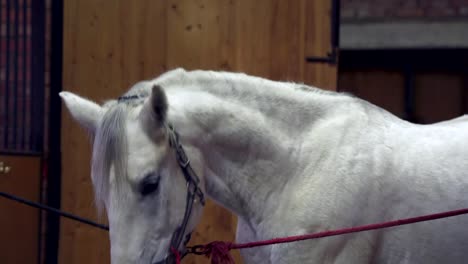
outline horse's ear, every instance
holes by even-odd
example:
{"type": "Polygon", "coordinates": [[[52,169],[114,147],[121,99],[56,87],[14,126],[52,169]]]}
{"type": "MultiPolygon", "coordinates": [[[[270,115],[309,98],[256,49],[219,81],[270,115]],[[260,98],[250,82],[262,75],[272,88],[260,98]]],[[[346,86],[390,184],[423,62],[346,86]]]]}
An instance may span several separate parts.
{"type": "Polygon", "coordinates": [[[162,87],[158,85],[154,85],[152,88],[151,100],[151,108],[153,112],[154,116],[156,122],[163,124],[165,121],[167,113],[168,107],[167,98],[165,93],[162,87]]]}
{"type": "Polygon", "coordinates": [[[60,92],[59,94],[65,103],[73,118],[82,126],[94,135],[101,113],[101,106],[91,101],[76,95],[70,92],[60,92]]]}
{"type": "Polygon", "coordinates": [[[162,87],[158,85],[154,85],[152,88],[151,96],[146,102],[140,114],[141,121],[142,121],[144,126],[149,134],[154,134],[156,129],[162,127],[166,120],[168,108],[168,104],[166,95],[162,87]]]}

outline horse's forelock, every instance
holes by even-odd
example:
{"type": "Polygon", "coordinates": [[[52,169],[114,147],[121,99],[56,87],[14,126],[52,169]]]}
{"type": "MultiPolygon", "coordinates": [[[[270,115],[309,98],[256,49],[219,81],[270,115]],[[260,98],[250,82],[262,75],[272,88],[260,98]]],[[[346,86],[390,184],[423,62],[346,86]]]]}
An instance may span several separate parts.
{"type": "Polygon", "coordinates": [[[92,163],[92,178],[95,195],[95,202],[99,212],[102,212],[106,201],[109,197],[110,181],[109,176],[112,168],[115,176],[116,191],[120,191],[127,178],[127,161],[126,157],[127,151],[127,146],[125,122],[129,110],[141,104],[150,95],[151,87],[148,83],[143,81],[136,84],[126,93],[122,96],[123,100],[113,100],[106,103],[103,108],[108,109],[101,120],[96,132],[94,141],[92,163]]]}
{"type": "Polygon", "coordinates": [[[127,173],[127,161],[126,157],[127,149],[125,122],[127,114],[128,108],[127,104],[113,104],[104,115],[98,127],[93,146],[92,169],[92,178],[94,189],[96,206],[101,213],[108,198],[109,200],[110,181],[109,177],[112,168],[115,176],[114,180],[116,187],[116,191],[119,191],[125,182],[127,173]]]}

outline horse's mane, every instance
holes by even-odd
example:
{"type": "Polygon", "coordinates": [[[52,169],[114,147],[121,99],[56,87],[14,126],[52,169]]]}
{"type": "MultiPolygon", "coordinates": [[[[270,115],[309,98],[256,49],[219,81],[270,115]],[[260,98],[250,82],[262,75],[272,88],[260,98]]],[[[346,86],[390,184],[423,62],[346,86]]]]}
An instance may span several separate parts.
{"type": "MultiPolygon", "coordinates": [[[[134,85],[122,96],[115,100],[111,100],[104,104],[105,113],[100,122],[94,139],[92,159],[92,177],[94,188],[96,206],[101,212],[109,196],[110,185],[110,180],[112,180],[116,190],[119,191],[127,179],[127,146],[125,122],[128,112],[133,108],[142,104],[151,92],[151,87],[155,80],[145,81],[140,82],[134,85]],[[109,180],[110,170],[114,171],[115,178],[109,180]]],[[[226,90],[215,92],[222,94],[236,94],[239,96],[253,96],[257,93],[259,93],[255,96],[262,97],[262,92],[256,91],[248,91],[242,88],[242,85],[235,85],[236,82],[245,81],[250,78],[257,81],[259,85],[269,83],[273,84],[274,82],[261,78],[248,76],[243,74],[211,72],[214,78],[226,78],[223,80],[227,83],[226,90]]],[[[290,87],[291,89],[287,93],[302,93],[337,96],[341,94],[336,92],[328,91],[323,90],[303,84],[291,83],[283,82],[280,87],[290,87]]],[[[211,89],[206,86],[199,89],[211,89]]],[[[271,94],[271,90],[266,94],[271,94]]]]}

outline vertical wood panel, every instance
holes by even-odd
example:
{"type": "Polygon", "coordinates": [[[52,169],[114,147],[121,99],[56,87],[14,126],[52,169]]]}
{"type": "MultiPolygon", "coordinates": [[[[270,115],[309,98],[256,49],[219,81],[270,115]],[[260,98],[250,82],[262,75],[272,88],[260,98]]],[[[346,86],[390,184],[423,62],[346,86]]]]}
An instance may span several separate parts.
{"type": "Polygon", "coordinates": [[[303,28],[301,24],[305,10],[301,9],[302,5],[302,1],[286,1],[278,0],[269,2],[272,7],[271,14],[271,29],[269,43],[271,47],[269,58],[269,64],[270,66],[268,78],[276,80],[300,81],[302,79],[304,60],[304,36],[302,33],[303,28]]]}
{"type": "MultiPolygon", "coordinates": [[[[104,89],[98,89],[96,83],[96,76],[102,74],[102,67],[97,66],[94,59],[99,50],[108,39],[107,35],[111,28],[101,35],[103,39],[99,42],[96,20],[103,19],[90,12],[82,12],[93,10],[89,2],[79,1],[68,1],[64,10],[64,55],[63,84],[64,90],[70,90],[95,99],[104,94],[104,89]]],[[[69,118],[68,113],[65,113],[62,119],[62,142],[63,150],[62,161],[63,167],[62,176],[62,209],[79,214],[84,217],[95,218],[92,203],[91,185],[89,183],[89,171],[90,148],[84,132],[69,118]],[[89,209],[78,206],[79,200],[90,203],[89,209]]],[[[93,229],[62,218],[60,223],[59,262],[64,263],[92,262],[101,251],[99,248],[108,249],[107,240],[107,234],[93,230],[93,229]],[[93,239],[85,240],[83,234],[86,230],[92,234],[93,239]]],[[[108,262],[109,258],[101,258],[102,261],[108,262]]]]}
{"type": "MultiPolygon", "coordinates": [[[[452,72],[440,70],[425,71],[421,70],[414,73],[414,95],[412,105],[416,122],[426,124],[438,122],[456,117],[464,113],[464,109],[466,98],[464,83],[465,74],[458,72],[452,72]]],[[[405,82],[403,70],[375,69],[363,69],[357,70],[345,70],[340,73],[339,83],[340,91],[349,92],[374,104],[385,109],[401,118],[405,118],[405,82]]]]}
{"type": "MultiPolygon", "coordinates": [[[[7,264],[26,264],[37,263],[39,250],[38,246],[39,232],[39,210],[30,207],[23,204],[0,197],[0,262],[7,264]]],[[[7,166],[11,168],[7,174],[5,171],[0,172],[0,191],[28,199],[32,201],[38,202],[40,195],[41,165],[41,158],[32,156],[0,155],[1,167],[7,166]]]]}
{"type": "Polygon", "coordinates": [[[182,1],[170,0],[167,11],[168,23],[168,34],[167,41],[168,45],[167,58],[167,62],[168,68],[183,67],[187,69],[207,69],[232,70],[234,62],[233,58],[234,50],[233,41],[234,37],[233,32],[234,31],[233,24],[235,12],[232,12],[234,6],[232,1],[220,1],[214,0],[196,1],[184,0],[182,1]]]}
{"type": "MultiPolygon", "coordinates": [[[[306,12],[305,19],[305,56],[321,57],[325,57],[332,51],[331,40],[331,17],[332,1],[306,1],[304,12],[306,12]]],[[[324,63],[306,63],[304,69],[304,82],[324,89],[336,90],[337,85],[337,65],[332,65],[324,63]]]]}
{"type": "Polygon", "coordinates": [[[272,46],[270,43],[271,23],[272,15],[271,11],[272,5],[268,4],[269,0],[261,0],[257,1],[238,1],[236,5],[238,16],[236,16],[236,46],[237,68],[241,69],[249,74],[265,77],[269,77],[271,53],[272,46]]]}
{"type": "Polygon", "coordinates": [[[415,114],[418,121],[422,123],[433,123],[457,117],[463,112],[462,89],[463,91],[463,76],[455,73],[437,72],[429,72],[425,73],[420,73],[415,75],[415,114]]]}
{"type": "MultiPolygon", "coordinates": [[[[100,102],[106,98],[115,97],[127,90],[130,85],[142,79],[152,78],[165,71],[166,28],[164,16],[165,12],[165,2],[148,0],[135,2],[127,1],[101,1],[65,1],[64,10],[64,53],[63,86],[64,90],[72,91],[100,102]]],[[[62,126],[63,166],[62,195],[62,208],[66,210],[91,219],[98,220],[94,207],[89,165],[91,149],[86,133],[71,119],[68,112],[64,111],[62,126]]],[[[61,222],[59,263],[109,263],[108,233],[62,218],[61,222]]]]}
{"type": "Polygon", "coordinates": [[[337,86],[337,70],[336,65],[323,64],[313,63],[305,63],[304,77],[303,78],[305,83],[311,85],[324,89],[331,90],[335,91],[337,86]]]}
{"type": "Polygon", "coordinates": [[[349,92],[374,104],[379,106],[400,117],[405,117],[405,108],[404,104],[405,98],[405,82],[403,73],[399,71],[381,70],[362,70],[348,71],[340,73],[339,82],[339,86],[341,91],[349,92]]]}
{"type": "MultiPolygon", "coordinates": [[[[247,0],[163,0],[159,1],[149,0],[132,1],[114,0],[64,0],[64,90],[72,91],[100,102],[104,99],[117,97],[134,83],[140,80],[153,78],[166,70],[178,67],[190,69],[204,69],[238,71],[278,80],[302,81],[317,85],[324,84],[326,88],[333,88],[336,81],[336,68],[325,65],[305,65],[305,54],[322,53],[329,41],[329,14],[324,9],[328,0],[315,1],[247,0]],[[314,38],[314,45],[307,43],[314,38]]],[[[93,205],[92,188],[89,177],[90,144],[85,134],[71,118],[68,112],[64,110],[62,127],[63,165],[62,204],[64,209],[92,219],[97,219],[93,205]]],[[[109,249],[107,233],[66,220],[61,220],[60,263],[109,263],[109,249]]],[[[234,240],[236,218],[226,211],[209,201],[201,223],[194,232],[193,243],[207,242],[215,239],[234,240]]],[[[183,261],[187,263],[207,263],[207,259],[197,256],[183,261]]]]}
{"type": "Polygon", "coordinates": [[[306,25],[305,30],[306,31],[305,38],[305,52],[306,56],[324,57],[328,54],[326,53],[331,51],[330,40],[331,42],[331,17],[332,1],[308,1],[306,0],[304,12],[306,12],[305,17],[305,21],[306,25]]]}
{"type": "MultiPolygon", "coordinates": [[[[187,69],[208,69],[231,70],[235,67],[234,56],[235,52],[233,44],[234,34],[233,35],[235,16],[234,5],[232,1],[219,1],[215,0],[199,1],[186,0],[180,1],[171,0],[168,5],[167,12],[167,20],[168,30],[167,41],[168,45],[167,60],[168,68],[183,67],[187,69]]],[[[205,212],[200,223],[193,234],[190,244],[206,243],[214,239],[231,241],[235,239],[236,218],[226,210],[209,200],[205,208],[205,212]]],[[[208,263],[206,258],[190,255],[183,261],[187,263],[208,263]]],[[[240,253],[235,252],[236,263],[240,263],[240,253]]]]}

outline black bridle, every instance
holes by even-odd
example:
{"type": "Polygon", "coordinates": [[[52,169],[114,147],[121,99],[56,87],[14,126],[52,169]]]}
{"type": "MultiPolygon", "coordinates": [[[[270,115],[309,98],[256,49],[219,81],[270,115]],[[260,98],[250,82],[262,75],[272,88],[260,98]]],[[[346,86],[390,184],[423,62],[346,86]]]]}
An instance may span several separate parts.
{"type": "MultiPolygon", "coordinates": [[[[171,239],[170,248],[168,249],[169,255],[164,259],[152,264],[170,264],[175,263],[176,256],[173,251],[178,251],[183,242],[184,247],[183,258],[189,252],[186,246],[189,241],[191,236],[191,232],[185,235],[186,230],[193,208],[194,203],[197,202],[197,198],[202,205],[205,206],[205,198],[203,192],[199,186],[200,180],[191,166],[190,161],[187,156],[184,149],[180,143],[178,134],[175,130],[172,125],[168,124],[167,129],[170,145],[175,151],[177,161],[187,183],[187,191],[185,211],[183,219],[181,223],[174,232],[171,239]]],[[[0,191],[0,196],[20,203],[52,213],[89,225],[109,231],[109,227],[81,217],[79,217],[70,213],[19,197],[6,193],[0,191]]]]}
{"type": "MultiPolygon", "coordinates": [[[[170,145],[175,151],[177,161],[187,183],[187,191],[185,211],[184,216],[182,221],[173,234],[170,245],[169,254],[165,259],[153,264],[171,264],[175,262],[175,257],[174,250],[178,251],[182,243],[182,241],[185,248],[191,237],[191,232],[184,236],[193,208],[193,204],[197,201],[197,197],[202,205],[205,206],[205,200],[203,191],[199,187],[200,180],[191,166],[190,161],[186,154],[184,149],[179,140],[179,136],[171,124],[167,124],[167,129],[170,145]]],[[[185,251],[182,257],[184,257],[188,252],[184,249],[185,251]]]]}

